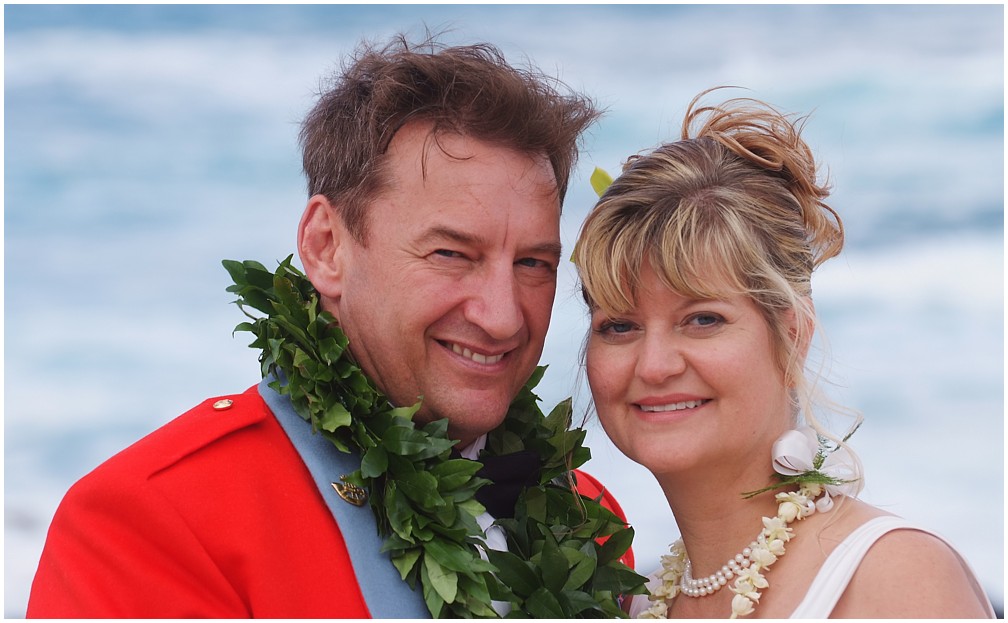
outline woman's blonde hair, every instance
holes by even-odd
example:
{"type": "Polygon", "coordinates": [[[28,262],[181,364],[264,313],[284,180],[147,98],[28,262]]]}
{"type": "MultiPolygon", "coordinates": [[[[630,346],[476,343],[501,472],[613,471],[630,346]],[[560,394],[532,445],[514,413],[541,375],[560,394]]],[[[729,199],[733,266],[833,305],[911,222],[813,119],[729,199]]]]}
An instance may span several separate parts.
{"type": "Polygon", "coordinates": [[[642,268],[649,265],[663,284],[679,294],[696,298],[720,298],[740,294],[750,297],[760,308],[772,332],[776,359],[788,385],[795,388],[796,410],[808,411],[811,392],[804,375],[805,351],[815,327],[815,314],[811,299],[812,270],[841,251],[845,236],[840,216],[823,201],[830,195],[828,181],[820,182],[813,154],[800,135],[806,118],[793,118],[762,102],[746,98],[730,99],[719,105],[700,105],[700,100],[715,88],[694,97],[682,124],[681,139],[628,159],[620,176],[609,186],[584,222],[573,256],[580,275],[583,295],[590,309],[617,315],[634,307],[642,268]],[[797,322],[788,322],[791,313],[797,322]]]}

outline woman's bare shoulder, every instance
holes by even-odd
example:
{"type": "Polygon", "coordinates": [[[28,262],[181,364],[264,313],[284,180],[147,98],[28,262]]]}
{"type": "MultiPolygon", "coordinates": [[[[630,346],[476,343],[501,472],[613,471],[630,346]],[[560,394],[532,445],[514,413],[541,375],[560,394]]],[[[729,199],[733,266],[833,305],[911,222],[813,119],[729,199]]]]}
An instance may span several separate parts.
{"type": "MultiPolygon", "coordinates": [[[[872,546],[858,568],[832,614],[835,618],[983,618],[989,616],[984,598],[976,593],[977,587],[970,572],[963,564],[959,556],[946,542],[930,533],[910,528],[893,530],[880,537],[872,546]]],[[[853,515],[868,519],[889,514],[858,501],[859,508],[851,510],[853,515]]]]}

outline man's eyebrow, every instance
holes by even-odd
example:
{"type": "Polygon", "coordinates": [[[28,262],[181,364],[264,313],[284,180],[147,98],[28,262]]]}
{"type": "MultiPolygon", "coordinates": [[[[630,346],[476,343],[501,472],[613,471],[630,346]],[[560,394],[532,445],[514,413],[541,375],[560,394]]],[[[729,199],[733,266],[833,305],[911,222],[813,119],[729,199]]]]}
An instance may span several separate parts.
{"type": "MultiPolygon", "coordinates": [[[[436,225],[426,230],[419,238],[419,242],[431,242],[441,240],[447,240],[469,245],[478,245],[487,243],[486,238],[480,235],[461,231],[442,225],[436,225]]],[[[562,254],[562,244],[557,241],[546,241],[521,250],[522,253],[543,254],[559,258],[562,254]]]]}
{"type": "Polygon", "coordinates": [[[484,243],[485,239],[481,236],[453,229],[442,225],[438,225],[427,229],[421,236],[419,240],[425,242],[440,240],[448,240],[471,245],[484,243]]]}
{"type": "Polygon", "coordinates": [[[550,256],[559,258],[562,254],[562,246],[560,242],[547,242],[542,244],[536,245],[530,248],[529,252],[536,254],[545,254],[550,256]]]}

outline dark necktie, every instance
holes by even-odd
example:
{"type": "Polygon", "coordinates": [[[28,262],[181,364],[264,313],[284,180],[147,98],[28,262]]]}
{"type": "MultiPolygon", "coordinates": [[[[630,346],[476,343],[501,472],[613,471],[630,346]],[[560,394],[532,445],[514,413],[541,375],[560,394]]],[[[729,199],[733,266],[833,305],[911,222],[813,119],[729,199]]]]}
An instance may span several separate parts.
{"type": "Polygon", "coordinates": [[[537,453],[529,449],[519,452],[497,456],[482,455],[479,460],[484,465],[475,475],[492,481],[476,491],[475,497],[494,518],[513,518],[517,499],[523,489],[538,484],[541,462],[537,453]]]}

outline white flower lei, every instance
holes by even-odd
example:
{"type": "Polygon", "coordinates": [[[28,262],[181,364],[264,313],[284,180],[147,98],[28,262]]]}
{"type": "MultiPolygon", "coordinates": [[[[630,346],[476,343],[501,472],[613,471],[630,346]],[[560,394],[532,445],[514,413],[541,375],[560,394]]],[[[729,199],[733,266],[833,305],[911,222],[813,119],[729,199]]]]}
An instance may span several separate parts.
{"type": "MultiPolygon", "coordinates": [[[[846,448],[837,446],[829,447],[809,426],[784,433],[773,446],[773,464],[776,472],[784,477],[781,484],[746,495],[746,497],[781,486],[793,483],[799,484],[798,491],[776,493],[778,512],[774,518],[762,517],[763,529],[750,547],[751,552],[745,566],[738,574],[728,573],[735,580],[729,587],[735,594],[732,600],[731,619],[753,614],[763,591],[770,586],[763,573],[785,553],[785,544],[794,536],[789,524],[818,512],[828,512],[834,506],[830,495],[857,495],[864,483],[857,475],[856,463],[846,448]]],[[[689,560],[681,537],[670,546],[670,553],[661,558],[661,570],[646,584],[652,605],[637,618],[654,619],[667,618],[668,605],[681,591],[681,582],[689,560]]]]}

